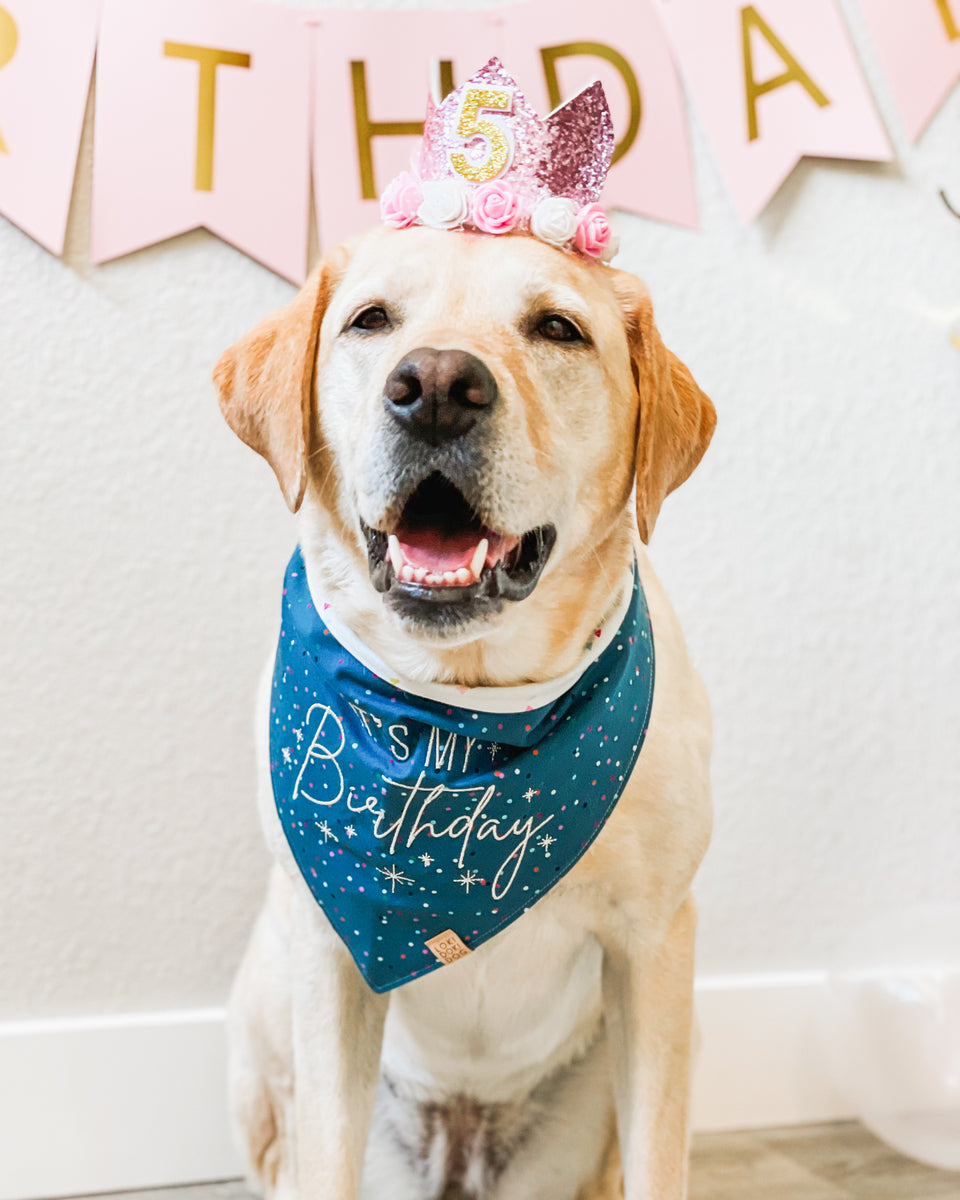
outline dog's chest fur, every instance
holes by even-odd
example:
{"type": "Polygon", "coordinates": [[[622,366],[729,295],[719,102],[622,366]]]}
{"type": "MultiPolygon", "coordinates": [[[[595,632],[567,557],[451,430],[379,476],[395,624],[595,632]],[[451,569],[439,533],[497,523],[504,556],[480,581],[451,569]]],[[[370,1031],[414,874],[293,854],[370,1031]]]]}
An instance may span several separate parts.
{"type": "Polygon", "coordinates": [[[482,949],[454,966],[398,989],[392,998],[386,1024],[383,1067],[393,1078],[444,1092],[466,1091],[483,1101],[500,1102],[529,1089],[550,1070],[573,1057],[594,1037],[600,1014],[600,951],[582,927],[582,911],[575,911],[566,894],[558,888],[482,949]]]}
{"type": "Polygon", "coordinates": [[[449,1200],[497,1194],[502,1175],[513,1176],[528,1162],[543,1162],[538,1147],[545,1111],[583,1132],[578,1100],[594,1096],[597,1145],[602,1141],[606,1113],[601,1090],[590,1086],[604,1056],[600,996],[600,949],[582,926],[582,903],[577,909],[562,895],[547,897],[470,959],[396,990],[391,997],[382,1053],[382,1075],[368,1155],[368,1176],[395,1172],[399,1163],[430,1194],[449,1200]]]}
{"type": "MultiPolygon", "coordinates": [[[[547,1174],[557,1172],[549,1194],[557,1200],[572,1200],[608,1144],[611,1116],[607,1084],[609,1073],[600,998],[601,950],[584,921],[595,916],[582,888],[561,884],[495,939],[448,968],[402,986],[391,993],[381,1056],[381,1074],[367,1146],[362,1200],[422,1200],[426,1195],[437,1200],[514,1200],[539,1194],[547,1174]],[[568,1161],[557,1158],[557,1140],[564,1146],[568,1161]]],[[[276,872],[269,905],[280,944],[288,945],[285,934],[293,882],[276,872]]]]}

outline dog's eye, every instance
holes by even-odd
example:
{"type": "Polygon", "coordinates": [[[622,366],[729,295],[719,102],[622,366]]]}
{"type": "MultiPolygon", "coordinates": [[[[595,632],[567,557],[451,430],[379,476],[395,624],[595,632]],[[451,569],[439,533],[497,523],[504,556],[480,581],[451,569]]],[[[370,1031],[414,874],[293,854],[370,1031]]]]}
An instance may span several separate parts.
{"type": "Polygon", "coordinates": [[[540,319],[536,326],[536,333],[548,340],[559,342],[580,342],[584,341],[583,335],[570,320],[558,314],[547,314],[540,319]]]}
{"type": "Polygon", "coordinates": [[[350,323],[350,328],[369,332],[375,332],[390,328],[391,322],[388,314],[382,306],[371,306],[361,311],[350,323]]]}

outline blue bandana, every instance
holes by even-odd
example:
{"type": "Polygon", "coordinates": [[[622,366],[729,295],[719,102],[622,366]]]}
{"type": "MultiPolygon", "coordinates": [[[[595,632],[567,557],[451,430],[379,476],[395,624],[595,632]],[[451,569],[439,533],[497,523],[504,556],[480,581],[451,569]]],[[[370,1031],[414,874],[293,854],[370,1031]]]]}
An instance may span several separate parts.
{"type": "MultiPolygon", "coordinates": [[[[594,841],[617,802],[642,747],[651,711],[654,679],[653,637],[644,594],[636,573],[626,614],[614,630],[598,630],[585,667],[561,694],[522,711],[498,711],[504,699],[522,689],[460,689],[416,684],[417,695],[371,669],[341,643],[353,641],[348,630],[338,640],[315,609],[299,547],[287,569],[272,694],[270,745],[272,785],[281,825],[304,880],[374,991],[386,991],[467,954],[507,926],[559,881],[594,841]],[[459,693],[467,707],[452,706],[448,697],[459,693]]],[[[358,642],[357,654],[371,661],[358,642]]]]}

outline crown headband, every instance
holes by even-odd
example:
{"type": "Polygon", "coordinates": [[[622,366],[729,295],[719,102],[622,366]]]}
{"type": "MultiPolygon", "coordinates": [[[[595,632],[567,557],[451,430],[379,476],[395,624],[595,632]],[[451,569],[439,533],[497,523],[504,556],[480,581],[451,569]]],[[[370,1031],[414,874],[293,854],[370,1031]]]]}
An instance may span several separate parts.
{"type": "Polygon", "coordinates": [[[493,235],[524,231],[556,247],[609,262],[617,248],[605,211],[597,201],[606,178],[614,147],[613,127],[602,85],[596,81],[543,120],[537,115],[496,56],[437,106],[429,99],[419,155],[410,169],[395,177],[381,195],[381,219],[395,229],[418,224],[445,230],[469,229],[493,235]]]}

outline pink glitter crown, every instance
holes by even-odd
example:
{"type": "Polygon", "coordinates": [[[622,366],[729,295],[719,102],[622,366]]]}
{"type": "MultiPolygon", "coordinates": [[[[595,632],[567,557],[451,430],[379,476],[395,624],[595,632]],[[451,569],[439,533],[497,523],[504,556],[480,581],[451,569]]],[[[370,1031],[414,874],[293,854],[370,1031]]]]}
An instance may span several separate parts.
{"type": "Polygon", "coordinates": [[[606,214],[597,201],[605,181],[614,148],[613,126],[602,85],[596,81],[543,120],[537,115],[496,56],[438,106],[429,99],[419,157],[414,166],[392,180],[380,199],[383,222],[397,229],[417,224],[443,229],[470,229],[489,234],[526,232],[554,246],[609,261],[617,250],[606,214]]]}

